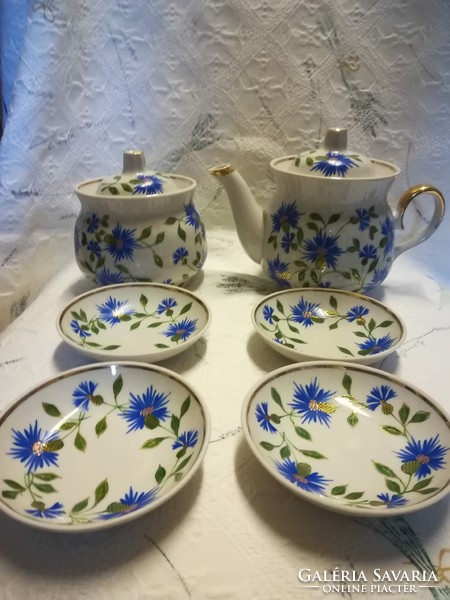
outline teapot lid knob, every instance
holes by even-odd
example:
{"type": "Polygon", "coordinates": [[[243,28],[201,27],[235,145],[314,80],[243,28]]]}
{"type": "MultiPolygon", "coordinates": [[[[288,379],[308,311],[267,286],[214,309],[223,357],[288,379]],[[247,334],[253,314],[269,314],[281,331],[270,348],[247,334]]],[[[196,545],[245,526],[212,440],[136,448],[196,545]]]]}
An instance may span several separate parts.
{"type": "Polygon", "coordinates": [[[337,128],[329,128],[326,133],[323,142],[323,147],[328,151],[345,151],[347,148],[347,131],[346,129],[335,127],[337,128]]]}
{"type": "Polygon", "coordinates": [[[146,169],[146,162],[144,152],[140,150],[128,150],[123,153],[123,173],[143,173],[146,169]]]}

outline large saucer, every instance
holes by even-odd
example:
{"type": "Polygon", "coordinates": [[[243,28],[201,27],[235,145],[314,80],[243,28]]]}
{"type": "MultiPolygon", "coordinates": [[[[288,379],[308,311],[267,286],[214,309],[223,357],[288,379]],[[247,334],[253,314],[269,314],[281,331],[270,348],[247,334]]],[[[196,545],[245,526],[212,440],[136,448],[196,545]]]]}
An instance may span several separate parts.
{"type": "Polygon", "coordinates": [[[210,434],[210,419],[205,403],[194,389],[178,375],[160,366],[120,362],[95,364],[70,370],[42,383],[23,395],[0,418],[0,473],[1,489],[0,510],[21,522],[43,529],[62,532],[76,532],[101,529],[124,523],[157,508],[183,488],[199,469],[207,448],[210,434]]]}
{"type": "Polygon", "coordinates": [[[255,457],[274,478],[301,498],[327,509],[359,517],[387,517],[427,509],[444,497],[450,491],[450,466],[448,462],[450,446],[449,416],[423,392],[399,378],[370,367],[331,361],[315,361],[290,365],[269,373],[253,386],[243,402],[241,417],[244,435],[255,457]]]}

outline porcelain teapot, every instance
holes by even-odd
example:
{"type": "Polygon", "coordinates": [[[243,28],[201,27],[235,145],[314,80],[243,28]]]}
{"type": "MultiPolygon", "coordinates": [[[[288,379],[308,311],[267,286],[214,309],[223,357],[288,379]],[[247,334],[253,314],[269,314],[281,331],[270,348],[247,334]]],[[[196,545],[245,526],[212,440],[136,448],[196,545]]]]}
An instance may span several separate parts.
{"type": "Polygon", "coordinates": [[[160,282],[181,285],[190,279],[200,270],[206,259],[207,251],[204,225],[193,203],[193,197],[197,182],[189,177],[175,174],[165,174],[146,168],[144,152],[131,150],[123,154],[123,173],[109,177],[84,181],[75,188],[81,205],[81,210],[75,223],[75,256],[81,271],[99,286],[132,281],[160,282]]]}
{"type": "Polygon", "coordinates": [[[399,167],[386,161],[367,158],[357,152],[347,150],[347,130],[338,128],[328,129],[320,149],[303,152],[299,155],[276,158],[269,163],[277,188],[276,196],[265,211],[256,202],[241,175],[230,165],[215,166],[209,170],[212,175],[219,177],[228,195],[240,241],[250,258],[261,264],[265,273],[280,287],[330,287],[358,291],[366,291],[378,285],[386,278],[395,259],[400,253],[425,240],[435,231],[444,216],[445,202],[441,192],[431,185],[418,185],[404,192],[392,211],[387,200],[388,191],[399,172],[399,167]],[[417,195],[428,193],[434,204],[433,215],[420,231],[412,231],[400,241],[395,240],[396,229],[403,229],[403,216],[410,203],[417,195]]]}

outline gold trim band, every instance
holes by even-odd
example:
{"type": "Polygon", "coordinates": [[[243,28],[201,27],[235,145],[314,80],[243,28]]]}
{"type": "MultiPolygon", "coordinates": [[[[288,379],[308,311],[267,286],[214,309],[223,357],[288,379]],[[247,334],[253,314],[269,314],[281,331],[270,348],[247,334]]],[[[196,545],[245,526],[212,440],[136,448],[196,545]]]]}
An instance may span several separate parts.
{"type": "Polygon", "coordinates": [[[223,164],[225,165],[220,165],[209,168],[209,173],[214,176],[222,176],[227,175],[231,173],[235,170],[233,166],[230,164],[223,164]]]}

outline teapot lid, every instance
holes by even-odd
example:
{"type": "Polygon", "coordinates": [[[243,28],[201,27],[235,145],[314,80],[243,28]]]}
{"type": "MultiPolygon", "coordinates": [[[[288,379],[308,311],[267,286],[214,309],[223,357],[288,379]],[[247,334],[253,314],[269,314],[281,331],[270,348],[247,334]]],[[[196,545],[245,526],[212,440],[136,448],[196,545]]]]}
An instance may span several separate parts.
{"type": "Polygon", "coordinates": [[[179,188],[173,178],[169,175],[153,170],[147,168],[144,152],[140,150],[129,150],[124,152],[123,157],[123,168],[121,174],[106,177],[100,180],[96,192],[100,196],[125,196],[148,195],[161,195],[179,191],[179,188]]]}
{"type": "Polygon", "coordinates": [[[347,130],[340,128],[330,128],[327,131],[320,147],[316,150],[305,151],[294,157],[291,165],[289,171],[299,174],[310,175],[327,178],[342,178],[351,179],[371,177],[375,175],[375,167],[372,160],[359,153],[347,149],[347,130]]]}

